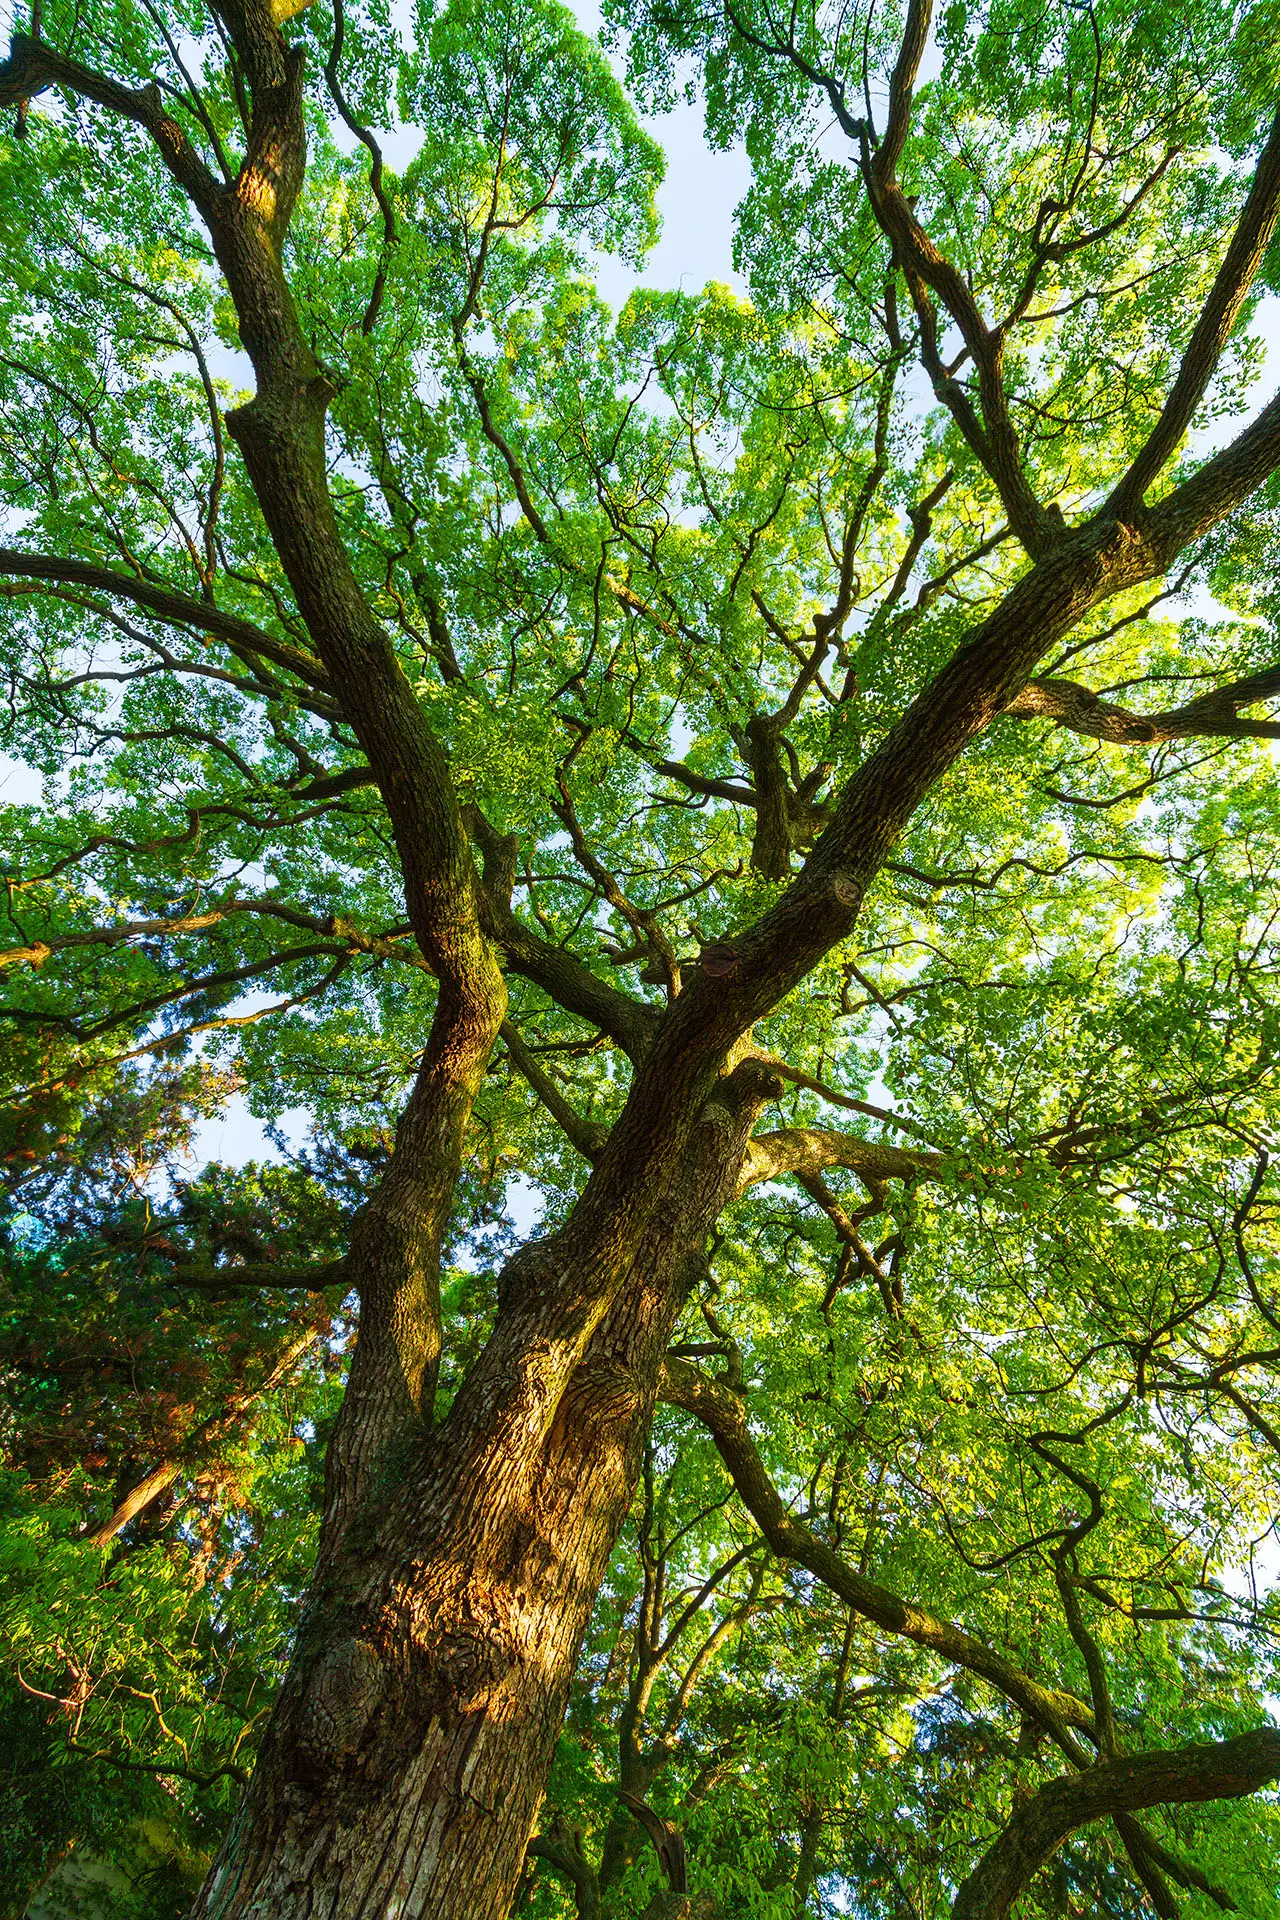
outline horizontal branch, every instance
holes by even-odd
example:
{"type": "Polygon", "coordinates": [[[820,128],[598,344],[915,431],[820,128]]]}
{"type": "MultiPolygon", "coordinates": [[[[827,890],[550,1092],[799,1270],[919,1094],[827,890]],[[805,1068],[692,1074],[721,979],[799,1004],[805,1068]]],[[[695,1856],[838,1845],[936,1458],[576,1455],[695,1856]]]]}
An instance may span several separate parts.
{"type": "Polygon", "coordinates": [[[1098,1819],[1154,1806],[1239,1798],[1252,1794],[1280,1776],[1280,1729],[1268,1726],[1219,1743],[1152,1752],[1107,1763],[1049,1783],[1017,1812],[961,1888],[953,1909],[953,1920],[1002,1920],[1032,1878],[1070,1834],[1098,1819]]]}
{"type": "MultiPolygon", "coordinates": [[[[261,960],[191,978],[166,993],[157,994],[115,1010],[90,1025],[82,1025],[70,1016],[45,1009],[0,1005],[0,1017],[32,1027],[57,1029],[80,1043],[92,1041],[122,1025],[157,1013],[163,1008],[199,994],[211,994],[246,985],[279,967],[294,965],[313,958],[337,956],[339,970],[349,962],[348,947],[341,942],[326,941],[276,952],[261,960]]],[[[163,1044],[171,1044],[177,1036],[173,1033],[162,1036],[163,1044]]],[[[326,979],[336,978],[336,970],[331,970],[326,979]]]]}
{"type": "Polygon", "coordinates": [[[350,1271],[344,1259],[329,1262],[292,1266],[271,1263],[216,1267],[205,1267],[177,1262],[167,1284],[194,1287],[208,1291],[253,1290],[266,1289],[319,1292],[340,1284],[350,1286],[350,1271]]]}
{"type": "Polygon", "coordinates": [[[108,1752],[91,1748],[73,1739],[67,1739],[66,1744],[67,1750],[89,1760],[103,1763],[120,1772],[143,1773],[154,1777],[182,1779],[204,1791],[223,1777],[233,1779],[243,1786],[249,1781],[249,1770],[230,1761],[205,1772],[187,1767],[122,1759],[108,1752]]]}
{"type": "Polygon", "coordinates": [[[869,1141],[834,1129],[813,1127],[787,1129],[756,1136],[749,1142],[739,1178],[739,1193],[756,1184],[790,1175],[812,1175],[831,1167],[846,1167],[871,1187],[890,1179],[910,1180],[936,1171],[942,1163],[941,1154],[901,1148],[886,1143],[869,1141]]]}
{"type": "Polygon", "coordinates": [[[721,798],[733,804],[757,808],[759,803],[755,789],[741,782],[726,778],[709,776],[697,772],[682,761],[669,759],[650,759],[643,743],[633,736],[628,736],[628,744],[633,745],[655,772],[682,785],[691,792],[705,798],[721,798]]]}
{"type": "Polygon", "coordinates": [[[291,673],[319,691],[331,692],[331,682],[323,665],[315,656],[262,631],[255,624],[171,587],[122,574],[113,569],[78,560],[0,547],[0,574],[64,585],[72,585],[122,598],[163,621],[195,629],[224,641],[238,655],[246,652],[291,673]]]}
{"type": "Polygon", "coordinates": [[[899,1131],[925,1139],[929,1138],[927,1130],[914,1121],[880,1105],[859,1099],[797,1068],[774,1054],[762,1052],[756,1056],[790,1083],[818,1095],[825,1102],[878,1121],[899,1131]]]}
{"type": "Polygon", "coordinates": [[[1239,709],[1280,695],[1280,666],[1245,677],[1175,708],[1141,716],[1105,699],[1073,681],[1050,677],[1031,682],[1005,709],[1006,716],[1017,719],[1047,718],[1080,735],[1125,744],[1148,744],[1191,737],[1280,738],[1280,721],[1240,719],[1239,709]]]}
{"type": "MultiPolygon", "coordinates": [[[[118,946],[134,941],[208,932],[232,917],[243,915],[274,919],[314,933],[331,936],[351,951],[405,962],[430,972],[416,948],[405,939],[365,933],[343,916],[309,914],[273,900],[231,900],[199,914],[74,930],[65,934],[30,941],[26,946],[0,951],[0,968],[21,964],[41,967],[53,954],[78,948],[118,946]]],[[[340,951],[338,946],[307,951],[340,951]]]]}

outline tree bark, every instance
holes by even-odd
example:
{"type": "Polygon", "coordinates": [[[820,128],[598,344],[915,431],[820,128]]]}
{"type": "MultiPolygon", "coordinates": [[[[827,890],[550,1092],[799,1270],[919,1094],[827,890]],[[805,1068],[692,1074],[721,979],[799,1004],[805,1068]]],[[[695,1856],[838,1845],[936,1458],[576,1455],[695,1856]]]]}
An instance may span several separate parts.
{"type": "Polygon", "coordinates": [[[1181,706],[1147,715],[1138,715],[1073,682],[1052,676],[1031,682],[1005,710],[1007,716],[1018,719],[1046,718],[1081,735],[1124,744],[1154,744],[1176,739],[1202,737],[1243,738],[1280,738],[1280,722],[1240,718],[1239,709],[1280,695],[1280,669],[1272,668],[1220,687],[1181,706]]]}
{"type": "MultiPolygon", "coordinates": [[[[404,1920],[487,1920],[506,1912],[519,1876],[590,1610],[634,1491],[663,1355],[684,1300],[702,1273],[704,1235],[735,1189],[751,1125],[777,1083],[751,1061],[729,1076],[695,1128],[681,1174],[651,1213],[615,1302],[589,1337],[532,1450],[504,1399],[468,1389],[438,1427],[406,1455],[398,1485],[365,1493],[365,1512],[316,1582],[293,1664],[245,1802],[193,1914],[203,1920],[343,1920],[394,1913],[404,1920]]],[[[514,1261],[506,1286],[538,1292],[561,1250],[552,1238],[514,1261]]],[[[558,1345],[554,1312],[546,1313],[544,1351],[558,1345]]],[[[499,1330],[517,1306],[509,1290],[499,1313],[499,1330]]],[[[522,1346],[538,1350],[537,1319],[522,1346]]]]}
{"type": "Polygon", "coordinates": [[[891,1635],[900,1636],[981,1677],[1040,1724],[1053,1729],[1076,1728],[1092,1734],[1095,1718],[1081,1700],[1041,1685],[998,1652],[953,1623],[905,1600],[859,1573],[790,1513],[767,1471],[750,1431],[745,1403],[735,1391],[680,1359],[666,1358],[658,1395],[665,1403],[686,1409],[708,1429],[740,1498],[775,1554],[805,1567],[841,1598],[859,1615],[891,1635]]]}

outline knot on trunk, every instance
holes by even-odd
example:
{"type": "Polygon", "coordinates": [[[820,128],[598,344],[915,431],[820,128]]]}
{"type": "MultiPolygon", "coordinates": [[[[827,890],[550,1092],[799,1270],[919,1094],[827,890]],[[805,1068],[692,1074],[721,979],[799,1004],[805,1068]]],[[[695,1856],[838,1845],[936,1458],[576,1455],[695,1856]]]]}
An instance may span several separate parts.
{"type": "Polygon", "coordinates": [[[385,1681],[384,1663],[375,1648],[367,1642],[348,1636],[336,1642],[319,1655],[304,1686],[295,1745],[297,1777],[305,1784],[318,1783],[343,1770],[356,1753],[382,1699],[385,1681]]]}
{"type": "Polygon", "coordinates": [[[457,1569],[422,1568],[414,1635],[420,1651],[412,1685],[413,1711],[421,1718],[437,1716],[445,1720],[500,1711],[495,1705],[503,1691],[520,1685],[527,1670],[527,1649],[521,1641],[519,1574],[534,1538],[527,1522],[504,1528],[492,1558],[472,1561],[465,1586],[457,1578],[457,1569]],[[429,1660],[422,1660],[422,1652],[429,1649],[429,1660]]]}

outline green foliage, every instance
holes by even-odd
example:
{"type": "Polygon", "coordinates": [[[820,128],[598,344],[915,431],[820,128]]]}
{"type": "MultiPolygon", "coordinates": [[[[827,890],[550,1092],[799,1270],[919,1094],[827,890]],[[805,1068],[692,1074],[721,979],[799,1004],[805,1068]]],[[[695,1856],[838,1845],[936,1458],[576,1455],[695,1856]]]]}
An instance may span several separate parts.
{"type": "MultiPolygon", "coordinates": [[[[391,822],[340,707],[296,662],[309,637],[224,422],[250,375],[206,242],[134,127],[58,92],[0,140],[0,493],[6,542],[99,572],[0,579],[0,745],[44,776],[45,805],[0,807],[7,913],[0,1325],[6,1470],[0,1560],[0,1883],[71,1900],[84,1859],[116,1915],[177,1916],[200,1879],[251,1759],[298,1620],[353,1316],[343,1294],[243,1289],[236,1269],[336,1260],[386,1165],[437,997],[407,924],[391,822]],[[197,1124],[240,1092],[263,1122],[306,1121],[307,1150],[271,1165],[193,1167],[197,1124]],[[102,1549],[85,1540],[160,1461],[173,1480],[102,1549]]],[[[302,325],[334,387],[327,441],[335,510],[358,578],[448,756],[459,798],[515,841],[515,914],[526,934],[646,1006],[773,900],[822,827],[833,794],[1026,566],[990,473],[919,359],[923,323],[869,205],[863,160],[830,119],[883,108],[902,9],[796,10],[787,40],[771,6],[615,0],[612,44],[642,105],[700,94],[713,144],[744,143],[754,169],[735,244],[748,292],[641,289],[614,315],[592,286],[600,251],[643,266],[662,158],[606,53],[552,0],[416,8],[350,7],[333,89],[333,17],[313,6],[289,26],[306,55],[311,162],[286,256],[302,325]],[[789,797],[785,845],[763,847],[768,774],[789,797]],[[360,128],[386,147],[378,201],[360,128]],[[751,723],[777,722],[769,766],[751,723]]],[[[1214,735],[1122,743],[1005,715],[932,791],[877,880],[857,927],[754,1031],[788,1072],[760,1130],[822,1127],[928,1155],[914,1180],[862,1183],[845,1168],[751,1186],[724,1215],[675,1340],[744,1397],[756,1446],[789,1508],[861,1574],[968,1630],[1046,1686],[1091,1694],[1064,1582],[1105,1665],[1121,1743],[1135,1751],[1224,1738],[1267,1720],[1276,1700],[1277,1292],[1277,797],[1272,743],[1214,735]]],[[[849,1612],[809,1571],[769,1555],[709,1441],[684,1413],[658,1409],[642,1489],[589,1627],[542,1829],[599,1868],[608,1920],[643,1915],[663,1880],[617,1794],[628,1783],[684,1831],[694,1886],[737,1916],[933,1920],[1016,1807],[1066,1763],[990,1684],[849,1612]]],[[[1029,483],[1071,523],[1093,510],[1149,434],[1238,212],[1276,91],[1274,5],[947,5],[899,168],[916,215],[1005,337],[1004,384],[1029,483]]],[[[1086,614],[1044,669],[1154,711],[1274,665],[1278,568],[1275,480],[1157,584],[1086,614]]],[[[495,1273],[532,1194],[553,1227],[582,1193],[586,1165],[501,1042],[475,1106],[444,1259],[445,1405],[492,1324],[495,1273]]],[[[136,87],[162,71],[206,157],[244,146],[235,72],[203,7],[95,5],[82,54],[136,87]]],[[[631,1069],[615,1040],[512,965],[509,1022],[582,1122],[605,1129],[623,1108],[631,1069]]],[[[1151,1832],[1257,1920],[1274,1911],[1280,1832],[1273,1800],[1155,1813],[1151,1832]]],[[[1031,1887],[1023,1912],[1137,1916],[1142,1897],[1113,1830],[1077,1834],[1031,1887]]],[[[1196,422],[1221,439],[1252,401],[1262,353],[1247,300],[1196,422]]],[[[569,1876],[535,1851],[521,1898],[536,1919],[573,1912],[569,1876]]],[[[46,0],[43,33],[66,45],[80,14],[46,0]]],[[[948,379],[978,390],[952,328],[948,379]]]]}

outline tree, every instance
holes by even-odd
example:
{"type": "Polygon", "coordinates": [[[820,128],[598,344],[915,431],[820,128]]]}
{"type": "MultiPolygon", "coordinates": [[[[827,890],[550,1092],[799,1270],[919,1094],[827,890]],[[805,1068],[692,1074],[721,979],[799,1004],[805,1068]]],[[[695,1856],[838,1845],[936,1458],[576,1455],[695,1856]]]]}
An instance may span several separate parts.
{"type": "MultiPolygon", "coordinates": [[[[379,1175],[334,1232],[328,1188],[319,1252],[180,1231],[138,1251],[200,1318],[248,1288],[358,1301],[359,1332],[328,1449],[316,1561],[288,1672],[196,1914],[495,1916],[563,1881],[583,1912],[650,1836],[669,1878],[652,1911],[688,1910],[684,1838],[640,1793],[663,1771],[635,1745],[655,1646],[638,1641],[622,1724],[622,1783],[639,1828],[606,1822],[599,1865],[538,1815],[577,1662],[659,1418],[704,1429],[775,1567],[1006,1703],[1019,1770],[994,1853],[959,1855],[945,1783],[920,1792],[936,1882],[967,1916],[1001,1912],[1069,1835],[1106,1815],[1157,1912],[1206,1878],[1139,1820],[1149,1808],[1248,1795],[1280,1773],[1280,1736],[1260,1725],[1265,1607],[1237,1625],[1221,1581],[1271,1519],[1239,1463],[1279,1444],[1269,1396],[1274,802],[1262,703],[1280,690],[1269,633],[1280,400],[1246,414],[1280,202],[1275,33],[1269,10],[1060,7],[888,12],[618,5],[631,82],[653,100],[700,74],[713,140],[744,139],[755,170],[737,241],[753,297],[637,293],[615,322],[590,289],[595,251],[644,252],[661,160],[600,50],[549,0],[421,8],[402,41],[385,14],[238,1],[77,9],[44,0],[0,74],[14,132],[4,151],[4,600],[14,738],[54,783],[45,815],[7,810],[15,1081],[37,1161],[68,1102],[212,1035],[267,1113],[302,1104],[379,1175]],[[515,1166],[536,1180],[548,1215],[485,1289],[449,1263],[515,1166]],[[1215,1697],[1207,1648],[1230,1642],[1232,1685],[1215,1697]],[[827,1277],[798,1330],[791,1297],[827,1277]]],[[[149,1464],[165,1487],[268,1391],[259,1368],[149,1464]]],[[[791,1908],[818,1888],[841,1794],[800,1793],[791,1908]]],[[[847,1839],[872,1899],[883,1838],[847,1839]]],[[[785,1598],[777,1574],[726,1599],[785,1598]]]]}

